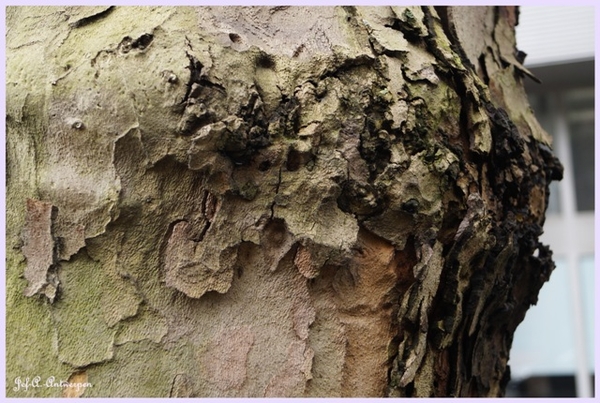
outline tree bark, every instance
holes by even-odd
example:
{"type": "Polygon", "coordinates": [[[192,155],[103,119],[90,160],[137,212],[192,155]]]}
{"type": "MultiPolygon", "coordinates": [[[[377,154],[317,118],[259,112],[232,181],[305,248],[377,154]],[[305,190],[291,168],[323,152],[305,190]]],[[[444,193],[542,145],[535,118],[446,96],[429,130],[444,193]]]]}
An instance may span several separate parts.
{"type": "Polygon", "coordinates": [[[7,396],[163,397],[216,396],[502,396],[510,375],[507,363],[513,334],[554,267],[550,250],[539,242],[551,179],[560,179],[563,170],[550,149],[550,139],[535,120],[521,82],[529,73],[516,58],[514,31],[519,11],[514,7],[8,7],[7,12],[7,367],[7,396]],[[39,388],[23,384],[39,375],[39,388]]]}

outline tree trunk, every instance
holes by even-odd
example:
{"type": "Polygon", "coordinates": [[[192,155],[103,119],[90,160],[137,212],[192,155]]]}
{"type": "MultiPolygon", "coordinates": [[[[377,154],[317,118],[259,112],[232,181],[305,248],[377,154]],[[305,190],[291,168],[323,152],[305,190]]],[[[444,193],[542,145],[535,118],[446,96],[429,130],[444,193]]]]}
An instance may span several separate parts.
{"type": "Polygon", "coordinates": [[[515,7],[11,7],[7,8],[7,290],[6,391],[9,396],[161,397],[170,396],[500,396],[509,378],[508,358],[514,332],[554,267],[550,250],[539,242],[551,179],[560,179],[562,168],[551,152],[549,139],[532,115],[522,85],[523,75],[530,75],[515,55],[514,27],[519,13],[515,7]]]}

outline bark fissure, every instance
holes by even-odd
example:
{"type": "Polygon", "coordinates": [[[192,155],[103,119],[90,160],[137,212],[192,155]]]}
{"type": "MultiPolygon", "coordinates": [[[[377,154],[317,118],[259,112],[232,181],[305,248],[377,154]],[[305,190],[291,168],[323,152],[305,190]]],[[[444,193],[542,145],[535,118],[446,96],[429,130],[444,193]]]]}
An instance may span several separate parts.
{"type": "Polygon", "coordinates": [[[88,16],[69,23],[69,26],[73,28],[78,28],[98,21],[106,17],[109,13],[113,11],[114,6],[109,6],[104,10],[88,16]]]}

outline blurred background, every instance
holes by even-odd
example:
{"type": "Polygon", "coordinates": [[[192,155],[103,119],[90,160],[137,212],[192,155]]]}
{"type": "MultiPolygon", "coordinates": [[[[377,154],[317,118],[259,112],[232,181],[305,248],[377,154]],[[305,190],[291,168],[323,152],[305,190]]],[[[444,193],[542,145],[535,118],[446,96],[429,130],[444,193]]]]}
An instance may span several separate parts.
{"type": "Polygon", "coordinates": [[[589,397],[594,396],[595,331],[594,196],[594,128],[595,124],[594,105],[594,6],[565,7],[524,6],[520,8],[519,24],[517,28],[517,48],[528,54],[524,64],[541,80],[542,85],[526,79],[526,87],[532,108],[544,129],[553,137],[553,148],[564,166],[564,180],[551,185],[550,199],[542,242],[551,246],[556,264],[556,269],[540,292],[538,304],[530,308],[523,323],[517,328],[509,362],[512,378],[507,390],[507,397],[589,397]]]}

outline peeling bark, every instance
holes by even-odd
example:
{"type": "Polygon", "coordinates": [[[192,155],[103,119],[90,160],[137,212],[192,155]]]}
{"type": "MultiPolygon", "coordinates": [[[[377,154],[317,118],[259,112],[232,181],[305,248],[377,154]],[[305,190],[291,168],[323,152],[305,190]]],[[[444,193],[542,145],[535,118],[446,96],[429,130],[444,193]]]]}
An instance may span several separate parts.
{"type": "Polygon", "coordinates": [[[561,179],[562,168],[552,153],[549,137],[537,123],[525,96],[522,79],[531,75],[515,55],[514,29],[519,11],[513,7],[8,7],[7,18],[7,392],[11,396],[195,397],[278,396],[501,396],[510,376],[507,362],[514,332],[554,267],[549,248],[539,243],[551,180],[561,179]],[[13,390],[14,378],[33,372],[93,384],[84,388],[13,390]]]}
{"type": "Polygon", "coordinates": [[[50,203],[27,199],[25,223],[22,236],[23,241],[22,252],[28,263],[24,273],[24,278],[28,281],[28,285],[24,292],[24,295],[30,297],[36,294],[43,294],[52,302],[56,296],[57,284],[55,279],[55,275],[52,271],[55,261],[55,241],[52,234],[52,216],[54,207],[50,203]]]}

